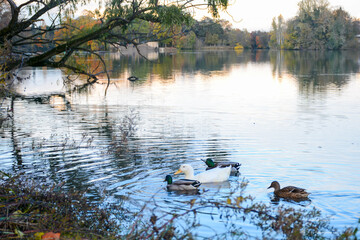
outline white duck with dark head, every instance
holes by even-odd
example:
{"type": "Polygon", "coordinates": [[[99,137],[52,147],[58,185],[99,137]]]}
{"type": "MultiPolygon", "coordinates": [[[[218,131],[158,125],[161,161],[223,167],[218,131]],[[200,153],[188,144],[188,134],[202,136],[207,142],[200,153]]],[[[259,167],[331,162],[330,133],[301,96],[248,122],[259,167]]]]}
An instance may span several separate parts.
{"type": "Polygon", "coordinates": [[[214,168],[204,172],[194,175],[194,170],[192,166],[188,164],[182,164],[179,169],[175,174],[184,173],[185,175],[185,179],[197,180],[201,182],[202,183],[216,182],[220,182],[227,181],[229,178],[231,171],[231,166],[222,168],[214,168]]]}

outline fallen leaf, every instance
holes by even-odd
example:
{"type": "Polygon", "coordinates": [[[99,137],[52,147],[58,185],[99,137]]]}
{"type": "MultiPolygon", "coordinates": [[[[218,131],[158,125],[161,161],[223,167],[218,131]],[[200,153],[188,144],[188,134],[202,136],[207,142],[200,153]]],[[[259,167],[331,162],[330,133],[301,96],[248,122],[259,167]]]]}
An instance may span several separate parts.
{"type": "Polygon", "coordinates": [[[45,232],[44,236],[43,234],[41,238],[43,240],[60,240],[60,233],[47,232],[46,234],[45,232]]]}
{"type": "Polygon", "coordinates": [[[190,202],[190,208],[192,208],[196,200],[197,199],[192,199],[190,202]]]}

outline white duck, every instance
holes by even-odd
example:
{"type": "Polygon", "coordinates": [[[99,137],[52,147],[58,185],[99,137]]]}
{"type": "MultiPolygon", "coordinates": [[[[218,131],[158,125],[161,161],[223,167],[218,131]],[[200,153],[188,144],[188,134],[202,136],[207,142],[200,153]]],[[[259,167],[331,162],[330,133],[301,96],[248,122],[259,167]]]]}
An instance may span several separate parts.
{"type": "Polygon", "coordinates": [[[201,182],[202,183],[216,182],[220,182],[227,181],[230,175],[231,171],[231,166],[222,168],[214,168],[204,172],[194,175],[194,171],[193,167],[188,164],[182,164],[179,169],[175,174],[184,173],[185,175],[185,179],[197,180],[201,182]]]}

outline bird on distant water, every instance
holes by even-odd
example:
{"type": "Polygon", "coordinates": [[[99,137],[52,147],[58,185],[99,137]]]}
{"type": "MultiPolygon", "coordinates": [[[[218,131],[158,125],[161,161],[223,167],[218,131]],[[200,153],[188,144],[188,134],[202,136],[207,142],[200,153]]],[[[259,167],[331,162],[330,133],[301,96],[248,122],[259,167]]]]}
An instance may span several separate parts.
{"type": "Polygon", "coordinates": [[[221,168],[231,166],[231,173],[235,173],[239,172],[239,171],[241,164],[237,162],[215,162],[210,158],[205,159],[207,160],[201,160],[205,162],[208,167],[207,166],[206,170],[214,169],[212,168],[219,167],[221,168]]]}
{"type": "Polygon", "coordinates": [[[135,81],[139,79],[139,78],[135,76],[132,76],[128,77],[128,80],[131,81],[135,81]]]}
{"type": "Polygon", "coordinates": [[[201,184],[199,181],[195,180],[186,179],[182,179],[174,181],[170,175],[166,175],[165,180],[163,180],[167,182],[167,189],[170,191],[189,191],[198,190],[198,189],[201,184]]]}
{"type": "Polygon", "coordinates": [[[196,175],[194,175],[194,170],[192,166],[188,164],[182,164],[179,169],[175,174],[184,173],[185,175],[185,179],[189,179],[201,181],[199,182],[203,183],[216,182],[220,182],[227,181],[229,178],[231,170],[231,167],[218,168],[214,168],[204,172],[202,172],[196,175]]]}
{"type": "Polygon", "coordinates": [[[306,192],[306,190],[302,188],[292,186],[288,186],[283,188],[280,188],[280,184],[276,181],[273,181],[269,187],[267,189],[274,188],[274,194],[279,197],[286,198],[291,198],[296,199],[307,198],[310,193],[306,192]]]}

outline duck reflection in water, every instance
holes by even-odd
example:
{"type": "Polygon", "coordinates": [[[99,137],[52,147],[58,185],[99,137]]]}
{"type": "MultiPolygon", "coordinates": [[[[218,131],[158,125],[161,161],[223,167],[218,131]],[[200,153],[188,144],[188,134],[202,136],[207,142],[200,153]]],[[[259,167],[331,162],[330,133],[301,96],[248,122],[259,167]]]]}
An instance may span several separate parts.
{"type": "Polygon", "coordinates": [[[270,195],[269,193],[269,199],[270,197],[271,204],[275,205],[279,205],[281,201],[290,203],[295,204],[300,206],[305,207],[311,204],[311,200],[309,198],[305,198],[293,199],[277,197],[277,196],[272,194],[270,195]]]}
{"type": "Polygon", "coordinates": [[[231,185],[229,181],[224,181],[226,182],[216,182],[206,183],[202,184],[202,187],[206,188],[207,190],[212,189],[230,189],[231,187],[231,185]]]}

